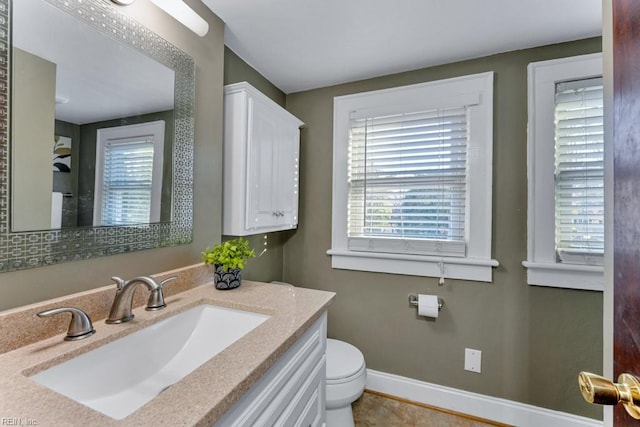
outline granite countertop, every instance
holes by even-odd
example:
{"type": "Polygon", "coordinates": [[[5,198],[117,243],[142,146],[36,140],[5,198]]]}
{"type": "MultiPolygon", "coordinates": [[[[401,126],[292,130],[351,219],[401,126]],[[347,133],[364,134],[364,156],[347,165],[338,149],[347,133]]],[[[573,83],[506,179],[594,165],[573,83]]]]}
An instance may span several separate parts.
{"type": "MultiPolygon", "coordinates": [[[[64,425],[136,426],[145,425],[210,426],[237,402],[249,389],[323,313],[335,294],[322,291],[247,281],[243,281],[242,287],[229,291],[218,291],[210,282],[166,298],[167,309],[148,313],[142,306],[134,310],[135,317],[132,321],[118,325],[106,325],[103,320],[94,320],[95,335],[84,340],[68,342],[63,340],[64,333],[16,349],[0,355],[0,417],[16,421],[14,425],[64,425]],[[36,383],[27,377],[176,314],[201,303],[206,303],[271,315],[269,319],[123,420],[115,420],[36,383]]],[[[148,294],[141,288],[136,293],[148,294]]]]}

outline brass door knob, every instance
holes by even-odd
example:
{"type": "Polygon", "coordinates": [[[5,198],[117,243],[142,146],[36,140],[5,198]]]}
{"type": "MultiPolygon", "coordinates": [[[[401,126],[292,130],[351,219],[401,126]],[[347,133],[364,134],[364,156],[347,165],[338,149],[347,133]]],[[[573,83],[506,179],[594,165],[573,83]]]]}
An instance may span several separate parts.
{"type": "Polygon", "coordinates": [[[614,383],[606,378],[598,375],[582,371],[579,375],[579,383],[581,392],[585,400],[590,404],[615,405],[621,402],[629,415],[636,419],[640,419],[640,383],[636,377],[630,374],[624,373],[618,377],[618,383],[614,383]]]}

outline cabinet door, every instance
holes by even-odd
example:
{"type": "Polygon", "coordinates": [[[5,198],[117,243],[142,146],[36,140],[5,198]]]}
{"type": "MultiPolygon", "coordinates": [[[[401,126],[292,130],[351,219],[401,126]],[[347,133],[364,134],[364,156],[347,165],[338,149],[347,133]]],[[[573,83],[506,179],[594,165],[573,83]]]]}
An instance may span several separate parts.
{"type": "Polygon", "coordinates": [[[249,97],[248,114],[249,130],[248,134],[247,167],[248,176],[247,189],[246,229],[252,229],[276,226],[278,218],[275,205],[277,199],[275,195],[278,190],[276,185],[278,177],[276,166],[276,160],[279,135],[279,119],[272,109],[249,97]]]}
{"type": "Polygon", "coordinates": [[[278,214],[276,217],[279,225],[296,225],[298,212],[299,170],[299,130],[296,123],[291,123],[287,121],[282,121],[280,129],[280,137],[276,159],[277,188],[275,208],[278,214]]]}

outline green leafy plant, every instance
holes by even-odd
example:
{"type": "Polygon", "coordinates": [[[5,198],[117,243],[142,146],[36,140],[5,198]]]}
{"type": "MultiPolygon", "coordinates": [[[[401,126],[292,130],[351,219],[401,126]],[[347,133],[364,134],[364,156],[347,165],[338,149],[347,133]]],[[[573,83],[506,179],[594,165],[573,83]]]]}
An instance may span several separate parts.
{"type": "Polygon", "coordinates": [[[229,240],[216,245],[211,250],[208,246],[202,253],[202,259],[205,264],[220,265],[225,269],[244,268],[244,262],[249,258],[255,257],[254,250],[249,247],[249,242],[241,237],[240,238],[229,240]]]}

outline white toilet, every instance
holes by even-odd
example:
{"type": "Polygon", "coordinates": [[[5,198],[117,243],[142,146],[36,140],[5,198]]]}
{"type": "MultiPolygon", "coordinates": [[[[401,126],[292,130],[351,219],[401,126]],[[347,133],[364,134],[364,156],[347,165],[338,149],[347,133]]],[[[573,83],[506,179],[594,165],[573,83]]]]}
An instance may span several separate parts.
{"type": "Polygon", "coordinates": [[[328,339],[326,353],[326,427],[353,427],[354,423],[351,404],[361,396],[366,384],[366,368],[363,355],[359,349],[348,343],[333,339],[328,339]]]}
{"type": "MultiPolygon", "coordinates": [[[[348,343],[333,339],[327,339],[326,360],[326,427],[354,427],[354,422],[351,404],[360,397],[364,390],[366,383],[366,367],[363,355],[359,349],[348,343]]],[[[293,286],[287,283],[273,281],[274,284],[293,286]]]]}

